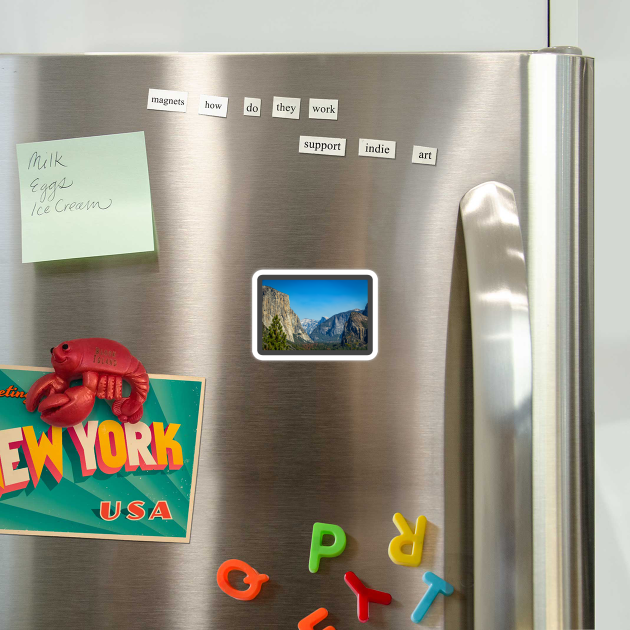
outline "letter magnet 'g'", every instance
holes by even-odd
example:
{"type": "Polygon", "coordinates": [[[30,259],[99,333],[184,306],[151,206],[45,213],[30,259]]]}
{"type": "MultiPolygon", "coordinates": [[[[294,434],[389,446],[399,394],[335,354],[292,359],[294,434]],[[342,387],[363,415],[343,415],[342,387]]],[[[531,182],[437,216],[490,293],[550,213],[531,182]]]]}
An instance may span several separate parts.
{"type": "Polygon", "coordinates": [[[416,523],[415,534],[411,529],[402,514],[396,513],[393,518],[394,523],[400,532],[400,535],[395,537],[390,543],[388,551],[389,557],[395,564],[407,566],[416,567],[420,565],[422,557],[423,544],[427,521],[426,516],[419,516],[416,523]],[[406,545],[412,545],[412,550],[410,554],[404,553],[402,549],[406,545]]]}

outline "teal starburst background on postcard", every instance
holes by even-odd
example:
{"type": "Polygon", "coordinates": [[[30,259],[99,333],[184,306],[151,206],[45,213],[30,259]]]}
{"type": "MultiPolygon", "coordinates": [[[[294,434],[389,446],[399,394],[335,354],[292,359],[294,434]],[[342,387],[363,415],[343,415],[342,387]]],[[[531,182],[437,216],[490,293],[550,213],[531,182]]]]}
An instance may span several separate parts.
{"type": "MultiPolygon", "coordinates": [[[[45,467],[39,483],[35,488],[31,482],[22,490],[1,494],[0,499],[0,530],[18,530],[26,532],[68,533],[95,536],[135,536],[186,539],[188,517],[191,506],[197,432],[201,430],[200,415],[202,380],[177,380],[167,378],[150,378],[150,388],[141,421],[148,425],[154,422],[181,424],[174,439],[182,446],[183,465],[179,470],[141,471],[126,472],[124,468],[113,476],[98,470],[91,476],[83,477],[77,451],[67,431],[63,430],[63,476],[59,484],[45,467]],[[121,501],[122,513],[118,519],[111,521],[100,519],[99,510],[101,501],[112,501],[112,512],[117,501],[121,501]],[[151,510],[160,499],[167,501],[173,520],[148,519],[151,510]],[[126,518],[127,506],[132,501],[145,501],[146,516],[141,520],[133,521],[126,518]]],[[[38,439],[50,427],[39,418],[39,412],[28,413],[22,398],[0,397],[0,430],[17,427],[32,426],[38,439]]],[[[45,372],[20,369],[1,369],[0,374],[0,392],[11,385],[25,392],[45,372]]],[[[115,419],[108,402],[97,399],[88,420],[101,421],[115,419]]],[[[28,466],[21,447],[19,468],[28,466]]]]}

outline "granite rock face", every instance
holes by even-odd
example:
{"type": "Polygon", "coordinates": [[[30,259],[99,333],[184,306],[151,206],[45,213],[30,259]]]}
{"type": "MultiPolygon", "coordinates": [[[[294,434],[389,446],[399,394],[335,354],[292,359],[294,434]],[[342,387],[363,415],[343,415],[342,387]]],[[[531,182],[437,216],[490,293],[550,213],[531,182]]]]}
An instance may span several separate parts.
{"type": "Polygon", "coordinates": [[[360,311],[352,311],[344,327],[341,339],[342,346],[348,346],[355,345],[366,346],[368,342],[369,326],[369,318],[360,311]]]}
{"type": "Polygon", "coordinates": [[[306,333],[308,334],[317,326],[319,322],[313,319],[306,318],[306,319],[301,320],[301,324],[306,333]]]}
{"type": "Polygon", "coordinates": [[[331,343],[340,341],[346,323],[352,312],[362,313],[360,309],[352,310],[336,314],[322,322],[310,332],[311,337],[316,341],[326,342],[331,343]]]}
{"type": "Polygon", "coordinates": [[[270,327],[272,321],[274,316],[278,315],[280,321],[289,341],[294,341],[298,338],[306,342],[311,342],[312,340],[304,329],[297,315],[290,307],[290,300],[288,295],[280,292],[268,286],[262,286],[262,318],[264,327],[270,327]]]}

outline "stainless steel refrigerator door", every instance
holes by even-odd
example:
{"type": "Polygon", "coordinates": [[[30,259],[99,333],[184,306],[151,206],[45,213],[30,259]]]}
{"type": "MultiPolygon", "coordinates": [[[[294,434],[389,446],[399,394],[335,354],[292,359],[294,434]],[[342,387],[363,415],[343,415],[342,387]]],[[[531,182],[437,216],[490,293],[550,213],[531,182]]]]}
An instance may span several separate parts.
{"type": "MultiPolygon", "coordinates": [[[[289,628],[321,605],[330,610],[329,622],[339,629],[356,625],[356,600],[342,579],[350,569],[371,586],[394,594],[391,607],[372,606],[370,623],[376,628],[403,628],[424,592],[423,572],[430,569],[456,586],[452,598],[436,600],[422,627],[469,628],[473,623],[472,353],[465,258],[458,217],[460,199],[471,187],[495,179],[515,190],[527,255],[534,256],[543,241],[532,220],[541,185],[533,175],[542,122],[532,122],[532,96],[539,87],[531,66],[545,69],[554,88],[569,80],[581,97],[574,113],[584,126],[572,164],[589,162],[591,60],[571,55],[489,54],[349,55],[257,55],[3,56],[0,67],[0,363],[46,365],[48,348],[62,338],[109,336],[127,345],[152,373],[202,375],[208,380],[191,544],[186,545],[0,536],[0,624],[12,628],[289,628]],[[21,265],[19,198],[15,143],[145,130],[158,246],[158,253],[21,265]],[[250,352],[251,276],[260,268],[316,268],[371,269],[379,276],[380,327],[378,356],[371,362],[304,363],[258,362],[250,352]],[[387,556],[395,512],[428,518],[422,566],[416,570],[394,565],[387,556]],[[247,604],[230,599],[216,587],[216,568],[229,557],[243,558],[272,579],[255,601],[247,604]],[[312,576],[307,567],[311,528],[315,520],[339,524],[348,534],[347,552],[312,576]],[[188,114],[146,111],[148,88],[184,89],[190,93],[188,114]],[[298,155],[299,135],[347,137],[346,158],[298,155]],[[357,157],[359,137],[398,141],[395,161],[357,157]],[[228,95],[231,105],[226,120],[196,114],[199,94],[228,95]],[[339,121],[307,119],[307,98],[339,98],[339,121]],[[300,121],[271,118],[273,95],[302,97],[300,121]],[[439,147],[436,167],[411,164],[412,144],[439,147]],[[261,118],[241,116],[244,96],[262,98],[261,118]],[[571,68],[570,77],[558,77],[557,67],[571,68]]],[[[566,295],[580,303],[589,290],[589,263],[578,265],[575,243],[544,242],[545,256],[579,272],[566,295]]],[[[580,363],[588,359],[588,322],[572,320],[584,353],[568,367],[588,399],[589,383],[580,363]]],[[[576,188],[582,196],[572,215],[576,242],[589,242],[587,179],[576,188]]],[[[565,420],[572,427],[584,414],[575,408],[565,420]]],[[[534,399],[537,370],[534,326],[534,399]]],[[[531,307],[544,309],[538,294],[531,307]]],[[[544,110],[556,114],[556,100],[544,110]]]]}

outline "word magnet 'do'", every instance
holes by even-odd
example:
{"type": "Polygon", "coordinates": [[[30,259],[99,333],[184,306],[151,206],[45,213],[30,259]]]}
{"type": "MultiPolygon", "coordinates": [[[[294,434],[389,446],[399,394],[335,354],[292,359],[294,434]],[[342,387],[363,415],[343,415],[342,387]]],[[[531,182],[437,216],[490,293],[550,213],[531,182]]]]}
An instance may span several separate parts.
{"type": "Polygon", "coordinates": [[[411,529],[402,514],[396,513],[393,518],[393,522],[401,533],[391,541],[388,550],[389,557],[395,564],[407,566],[416,567],[420,565],[422,557],[423,544],[427,520],[425,516],[419,516],[416,523],[415,534],[411,529]],[[412,545],[412,550],[411,554],[404,553],[402,550],[405,545],[412,545]]]}
{"type": "Polygon", "coordinates": [[[269,576],[259,573],[245,562],[236,559],[232,559],[224,562],[219,568],[217,574],[217,582],[222,591],[231,597],[243,601],[251,601],[259,594],[263,583],[269,581],[269,576]],[[246,590],[240,590],[233,588],[229,582],[228,576],[231,571],[241,571],[247,575],[242,581],[251,586],[246,590]]]}
{"type": "Polygon", "coordinates": [[[346,536],[344,530],[340,527],[334,524],[314,523],[313,528],[311,546],[309,561],[309,571],[314,574],[319,570],[319,566],[321,558],[325,557],[329,558],[336,557],[342,554],[346,546],[346,536]],[[323,546],[323,536],[330,535],[334,537],[333,545],[323,546]]]}

